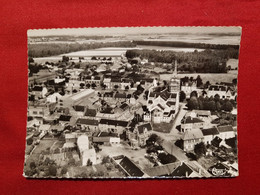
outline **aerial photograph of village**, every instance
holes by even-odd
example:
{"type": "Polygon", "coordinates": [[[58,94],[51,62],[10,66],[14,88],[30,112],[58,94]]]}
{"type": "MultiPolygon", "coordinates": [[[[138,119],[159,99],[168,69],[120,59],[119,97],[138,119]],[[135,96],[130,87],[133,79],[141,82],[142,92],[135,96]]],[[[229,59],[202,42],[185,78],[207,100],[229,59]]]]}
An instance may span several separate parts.
{"type": "Polygon", "coordinates": [[[114,28],[96,28],[28,30],[28,99],[25,158],[23,175],[28,178],[190,178],[238,177],[237,132],[237,85],[239,49],[242,29],[238,27],[116,27],[114,28]]]}

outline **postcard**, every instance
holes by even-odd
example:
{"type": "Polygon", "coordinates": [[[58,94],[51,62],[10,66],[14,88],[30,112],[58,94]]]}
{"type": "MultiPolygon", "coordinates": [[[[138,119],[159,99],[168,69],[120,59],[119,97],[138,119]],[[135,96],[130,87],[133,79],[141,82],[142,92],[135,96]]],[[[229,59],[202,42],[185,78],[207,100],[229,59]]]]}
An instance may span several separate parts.
{"type": "Polygon", "coordinates": [[[26,149],[23,175],[28,178],[182,178],[238,177],[237,122],[237,83],[239,50],[242,28],[238,27],[115,27],[109,28],[42,29],[28,30],[28,99],[26,149]]]}

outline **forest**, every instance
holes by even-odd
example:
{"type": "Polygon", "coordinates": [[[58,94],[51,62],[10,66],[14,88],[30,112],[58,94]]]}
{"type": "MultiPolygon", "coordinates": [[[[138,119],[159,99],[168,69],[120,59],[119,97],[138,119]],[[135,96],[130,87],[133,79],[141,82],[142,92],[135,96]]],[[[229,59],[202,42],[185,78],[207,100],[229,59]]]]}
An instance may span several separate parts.
{"type": "Polygon", "coordinates": [[[128,50],[126,53],[126,58],[131,59],[138,57],[142,59],[148,59],[149,62],[172,63],[177,59],[178,67],[178,71],[193,73],[226,73],[228,69],[226,63],[228,59],[233,58],[238,59],[238,50],[236,49],[231,48],[224,50],[213,50],[207,49],[200,52],[196,50],[193,52],[181,52],[162,50],[163,51],[145,49],[143,50],[128,50]]]}
{"type": "Polygon", "coordinates": [[[120,41],[116,42],[99,42],[83,44],[77,43],[70,43],[58,44],[54,43],[34,44],[28,44],[28,57],[44,57],[58,55],[66,53],[74,52],[84,50],[88,50],[106,47],[135,47],[136,45],[130,41],[120,41]]]}
{"type": "Polygon", "coordinates": [[[237,50],[239,49],[239,45],[235,45],[217,44],[199,43],[194,43],[175,41],[152,41],[136,40],[138,41],[133,41],[134,44],[139,45],[143,45],[158,46],[171,47],[188,48],[208,49],[227,49],[232,48],[237,50]]]}

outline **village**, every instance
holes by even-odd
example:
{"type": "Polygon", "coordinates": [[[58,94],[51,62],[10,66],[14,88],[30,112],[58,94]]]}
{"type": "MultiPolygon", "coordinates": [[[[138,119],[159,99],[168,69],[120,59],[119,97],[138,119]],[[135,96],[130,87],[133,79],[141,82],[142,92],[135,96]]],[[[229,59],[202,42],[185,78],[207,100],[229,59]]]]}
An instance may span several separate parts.
{"type": "Polygon", "coordinates": [[[237,103],[237,82],[236,78],[228,82],[222,82],[212,83],[199,77],[187,77],[178,73],[178,60],[163,65],[171,75],[169,80],[162,78],[157,74],[144,68],[155,65],[146,59],[134,58],[127,58],[124,53],[117,56],[93,56],[89,58],[70,56],[64,56],[57,62],[45,62],[36,73],[31,72],[35,66],[34,58],[29,59],[29,74],[28,113],[26,145],[26,153],[24,173],[26,177],[46,177],[89,178],[156,177],[233,177],[238,175],[237,149],[237,103]]]}

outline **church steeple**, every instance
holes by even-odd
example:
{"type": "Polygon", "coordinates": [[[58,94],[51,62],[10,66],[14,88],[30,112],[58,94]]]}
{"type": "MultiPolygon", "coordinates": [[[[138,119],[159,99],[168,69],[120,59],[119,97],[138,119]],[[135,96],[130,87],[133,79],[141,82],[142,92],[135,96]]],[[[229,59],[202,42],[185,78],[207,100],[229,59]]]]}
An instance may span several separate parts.
{"type": "Polygon", "coordinates": [[[180,81],[177,77],[177,62],[175,59],[174,64],[174,68],[173,75],[170,81],[169,87],[169,91],[172,93],[175,93],[180,91],[180,81]]]}

